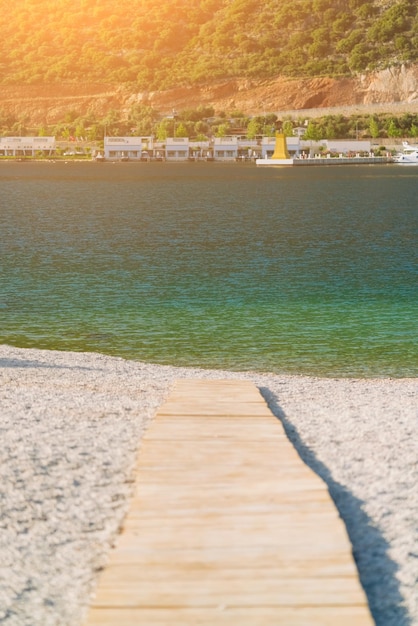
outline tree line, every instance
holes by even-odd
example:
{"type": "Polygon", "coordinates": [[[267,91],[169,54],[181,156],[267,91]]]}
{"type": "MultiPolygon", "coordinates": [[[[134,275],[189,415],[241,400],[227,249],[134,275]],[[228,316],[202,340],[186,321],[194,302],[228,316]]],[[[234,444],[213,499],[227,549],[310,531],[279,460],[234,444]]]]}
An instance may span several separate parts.
{"type": "Polygon", "coordinates": [[[198,141],[203,141],[215,136],[220,137],[232,134],[239,134],[250,139],[260,136],[273,136],[276,129],[282,129],[285,134],[289,136],[302,131],[306,139],[319,140],[323,139],[408,138],[418,137],[418,114],[407,113],[397,116],[390,113],[381,113],[372,115],[364,114],[345,116],[341,114],[320,116],[309,120],[296,115],[279,119],[276,114],[270,113],[264,115],[250,116],[241,111],[226,111],[216,112],[212,106],[201,106],[172,113],[168,116],[163,116],[152,107],[136,103],[127,114],[116,110],[111,110],[103,117],[99,118],[92,112],[81,116],[75,111],[69,111],[61,122],[50,126],[30,127],[25,119],[20,119],[0,111],[0,132],[1,136],[20,135],[54,136],[59,140],[100,142],[106,136],[152,136],[161,141],[169,137],[186,137],[198,141]]]}

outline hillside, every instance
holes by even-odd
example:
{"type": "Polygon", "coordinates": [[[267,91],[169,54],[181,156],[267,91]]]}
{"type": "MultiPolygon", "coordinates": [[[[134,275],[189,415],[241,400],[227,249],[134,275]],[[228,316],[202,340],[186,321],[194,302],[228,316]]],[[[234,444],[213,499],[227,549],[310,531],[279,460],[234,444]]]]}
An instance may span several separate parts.
{"type": "Polygon", "coordinates": [[[90,111],[102,115],[113,109],[126,109],[138,102],[150,104],[161,111],[207,103],[223,109],[239,108],[252,112],[415,100],[417,96],[418,32],[418,13],[416,0],[242,0],[130,0],[129,5],[111,0],[20,0],[14,3],[0,0],[2,35],[0,42],[0,113],[35,122],[51,123],[63,118],[68,111],[77,111],[80,116],[90,111]]]}
{"type": "Polygon", "coordinates": [[[0,0],[2,18],[2,36],[0,42],[1,75],[3,84],[58,84],[64,81],[89,83],[96,82],[134,84],[141,90],[158,90],[234,77],[261,78],[281,75],[288,76],[349,75],[418,60],[418,21],[416,0],[253,0],[130,0],[128,5],[110,0],[20,0],[12,4],[7,0],[0,0]]]}
{"type": "Polygon", "coordinates": [[[212,106],[218,111],[231,111],[238,110],[257,115],[272,112],[303,111],[305,117],[309,116],[308,109],[313,111],[330,109],[348,114],[352,111],[370,113],[381,111],[406,112],[418,112],[418,64],[408,67],[394,68],[374,73],[365,74],[357,78],[321,78],[301,79],[280,77],[269,80],[240,79],[217,81],[203,86],[181,87],[163,91],[145,92],[136,91],[128,86],[103,84],[70,84],[58,86],[14,85],[3,86],[0,92],[0,125],[7,120],[23,120],[32,125],[53,125],[72,117],[89,117],[101,119],[115,111],[119,111],[121,118],[128,118],[133,108],[150,106],[162,115],[170,114],[173,109],[181,110],[208,105],[212,106]]]}

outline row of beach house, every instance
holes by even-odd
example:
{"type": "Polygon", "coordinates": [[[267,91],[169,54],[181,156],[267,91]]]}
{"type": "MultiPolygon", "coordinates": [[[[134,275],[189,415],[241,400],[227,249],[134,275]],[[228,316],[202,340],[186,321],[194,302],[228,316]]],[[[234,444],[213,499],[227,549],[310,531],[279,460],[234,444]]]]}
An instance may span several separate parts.
{"type": "MultiPolygon", "coordinates": [[[[104,159],[109,160],[128,160],[163,159],[167,161],[184,161],[192,159],[204,159],[218,161],[231,161],[261,158],[270,158],[274,152],[276,141],[275,137],[262,137],[252,140],[234,135],[232,136],[218,137],[205,141],[192,141],[188,138],[167,138],[164,142],[160,142],[151,137],[106,137],[104,141],[104,159]]],[[[325,151],[345,154],[371,151],[371,141],[325,141],[317,142],[305,141],[298,137],[287,137],[287,148],[291,156],[308,156],[319,151],[325,151]]]]}
{"type": "MultiPolygon", "coordinates": [[[[192,159],[201,159],[219,161],[232,161],[271,157],[275,147],[275,137],[262,137],[253,140],[238,136],[215,137],[204,141],[193,141],[188,138],[168,138],[163,141],[158,141],[152,136],[141,137],[137,136],[114,137],[105,136],[103,151],[92,150],[92,156],[99,156],[103,159],[111,161],[129,160],[134,161],[149,160],[184,161],[192,159]]],[[[314,142],[305,140],[299,137],[286,137],[288,151],[291,157],[295,156],[308,157],[319,152],[333,153],[346,155],[352,153],[371,153],[371,142],[362,140],[323,140],[314,142]]],[[[53,157],[57,154],[57,147],[63,148],[63,142],[57,142],[55,137],[0,137],[0,157],[34,157],[38,155],[53,157]]],[[[82,141],[71,145],[67,142],[65,153],[69,155],[86,154],[82,141]]]]}

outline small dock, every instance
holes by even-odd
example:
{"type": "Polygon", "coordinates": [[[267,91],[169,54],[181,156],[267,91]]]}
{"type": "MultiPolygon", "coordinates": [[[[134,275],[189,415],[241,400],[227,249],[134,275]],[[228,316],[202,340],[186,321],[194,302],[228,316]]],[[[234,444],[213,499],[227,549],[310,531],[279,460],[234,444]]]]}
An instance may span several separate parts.
{"type": "Polygon", "coordinates": [[[345,165],[371,165],[388,164],[393,162],[392,157],[345,157],[342,156],[330,158],[324,157],[299,158],[295,158],[292,165],[301,166],[322,166],[345,165]]]}
{"type": "Polygon", "coordinates": [[[135,492],[122,532],[103,572],[85,626],[370,626],[374,624],[358,577],[345,527],[322,480],[303,463],[287,437],[280,422],[271,412],[257,388],[248,381],[178,380],[144,437],[138,456],[135,492]]]}

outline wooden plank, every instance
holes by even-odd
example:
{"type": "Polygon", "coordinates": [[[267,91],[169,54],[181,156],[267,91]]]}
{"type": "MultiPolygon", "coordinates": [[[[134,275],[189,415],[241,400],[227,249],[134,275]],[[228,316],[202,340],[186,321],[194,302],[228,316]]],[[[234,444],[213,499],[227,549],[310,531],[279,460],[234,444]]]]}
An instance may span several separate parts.
{"type": "MultiPolygon", "coordinates": [[[[129,576],[130,570],[126,571],[124,576],[114,576],[114,570],[108,569],[104,575],[94,603],[96,607],[116,606],[129,607],[146,606],[173,607],[215,607],[221,605],[248,607],[253,606],[320,606],[332,602],[332,606],[364,605],[364,596],[361,592],[356,578],[349,577],[343,578],[332,577],[328,578],[273,578],[253,576],[247,579],[239,580],[233,578],[227,581],[214,576],[190,580],[148,580],[143,578],[138,581],[129,576]]],[[[196,575],[200,574],[196,569],[196,575]]]]}
{"type": "Polygon", "coordinates": [[[287,438],[281,424],[272,414],[255,386],[247,381],[229,381],[177,380],[171,395],[160,409],[143,440],[138,457],[137,478],[132,503],[121,534],[101,579],[85,626],[171,625],[298,626],[369,626],[373,623],[352,557],[349,539],[323,481],[304,464],[287,438]]]}
{"type": "Polygon", "coordinates": [[[239,390],[258,391],[254,384],[250,381],[241,379],[214,379],[210,380],[199,378],[192,379],[190,378],[185,378],[181,379],[176,379],[174,382],[172,393],[182,389],[188,392],[189,397],[193,397],[198,390],[199,394],[203,390],[209,393],[219,388],[222,393],[227,393],[228,389],[239,390]]]}
{"type": "Polygon", "coordinates": [[[209,399],[205,402],[201,400],[190,406],[187,402],[175,401],[165,403],[159,410],[159,414],[163,416],[185,416],[189,415],[199,417],[208,417],[212,416],[225,418],[230,417],[248,418],[263,417],[271,419],[272,415],[267,405],[252,403],[239,404],[231,403],[212,403],[209,399]]]}
{"type": "Polygon", "coordinates": [[[317,497],[313,498],[310,492],[306,494],[298,492],[299,499],[295,499],[296,494],[291,493],[289,498],[285,498],[281,495],[262,502],[251,500],[244,503],[241,499],[230,502],[228,507],[214,504],[204,501],[198,507],[188,502],[177,502],[175,507],[168,507],[166,502],[155,502],[151,499],[146,502],[141,499],[134,499],[131,504],[129,516],[126,520],[127,524],[129,519],[137,517],[158,519],[162,517],[169,519],[176,517],[185,517],[197,520],[211,516],[215,524],[219,516],[231,516],[240,517],[250,514],[254,516],[266,514],[274,516],[279,524],[283,524],[282,520],[290,517],[296,519],[305,514],[309,515],[312,520],[327,516],[338,517],[336,510],[326,493],[321,494],[322,498],[317,497]]]}
{"type": "MultiPolygon", "coordinates": [[[[204,389],[193,396],[194,404],[198,404],[202,401],[214,404],[229,403],[233,402],[241,404],[246,403],[253,403],[260,404],[260,395],[258,390],[252,385],[249,387],[240,387],[236,385],[228,388],[223,385],[217,389],[212,389],[208,392],[204,389]]],[[[184,401],[189,403],[190,399],[190,385],[183,389],[174,389],[170,395],[169,400],[172,402],[184,401]]]]}
{"type": "Polygon", "coordinates": [[[311,527],[308,522],[293,525],[287,524],[275,529],[274,525],[265,526],[262,519],[258,524],[253,522],[246,524],[242,522],[235,526],[233,520],[228,527],[221,528],[217,527],[209,528],[204,523],[173,523],[166,525],[159,523],[156,531],[155,524],[145,523],[143,519],[132,519],[127,522],[127,531],[118,538],[118,546],[120,550],[126,549],[139,550],[162,549],[171,550],[174,544],[176,550],[187,550],[194,549],[198,550],[204,540],[206,550],[225,548],[231,550],[236,549],[245,550],[246,541],[256,539],[250,534],[259,535],[263,533],[262,539],[258,539],[258,545],[267,548],[272,552],[294,553],[295,558],[299,553],[307,557],[310,553],[318,554],[335,551],[342,547],[348,547],[344,532],[335,528],[341,524],[336,524],[336,520],[329,524],[325,525],[323,531],[315,534],[315,544],[307,537],[301,536],[311,527]],[[146,541],[142,534],[147,531],[146,541]]]}
{"type": "Polygon", "coordinates": [[[362,607],[325,606],[321,607],[281,607],[279,612],[276,607],[246,607],[245,609],[237,607],[221,606],[215,608],[206,606],[204,611],[197,609],[180,608],[175,610],[156,607],[151,607],[122,609],[105,609],[97,608],[92,610],[89,623],[92,626],[370,626],[372,623],[362,607]]]}
{"type": "Polygon", "coordinates": [[[255,546],[242,545],[234,546],[226,550],[224,546],[207,548],[203,550],[199,547],[184,549],[167,548],[158,550],[153,546],[136,549],[121,545],[115,550],[109,565],[126,565],[139,564],[145,566],[157,565],[162,568],[177,566],[192,566],[199,568],[203,565],[216,567],[220,573],[225,568],[238,568],[243,567],[243,563],[257,571],[264,568],[272,568],[272,562],[277,569],[300,569],[300,563],[307,563],[306,572],[312,573],[312,569],[316,566],[321,570],[333,563],[335,568],[334,575],[339,576],[341,571],[347,571],[351,569],[352,560],[347,560],[347,552],[346,545],[341,546],[315,545],[306,543],[302,554],[302,547],[297,553],[292,546],[272,546],[268,544],[255,546]]]}
{"type": "Polygon", "coordinates": [[[216,419],[214,418],[197,423],[194,417],[177,418],[175,422],[170,418],[166,418],[161,417],[158,429],[152,428],[145,433],[144,441],[150,440],[159,441],[198,441],[204,439],[224,440],[226,439],[238,442],[245,440],[250,440],[255,442],[270,441],[286,441],[285,435],[280,430],[274,422],[267,425],[263,423],[255,430],[253,424],[249,420],[245,420],[245,426],[241,419],[238,424],[238,419],[230,420],[216,419]],[[222,429],[220,429],[220,421],[222,424],[222,429]]]}
{"type": "Polygon", "coordinates": [[[354,578],[358,575],[353,562],[344,562],[340,559],[304,560],[297,561],[296,559],[290,562],[283,560],[282,562],[272,561],[255,566],[253,561],[243,566],[241,562],[227,560],[228,556],[224,555],[221,561],[210,561],[190,562],[186,560],[181,560],[173,563],[161,561],[157,558],[145,559],[139,562],[121,562],[109,564],[103,575],[103,581],[112,577],[120,581],[126,575],[132,580],[143,581],[166,580],[195,580],[197,573],[201,581],[216,576],[217,580],[251,580],[255,577],[262,579],[267,578],[271,579],[275,578],[279,581],[288,578],[297,578],[310,579],[314,577],[321,578],[328,578],[332,576],[336,578],[354,578]],[[162,562],[164,563],[164,567],[160,567],[162,562]]]}

